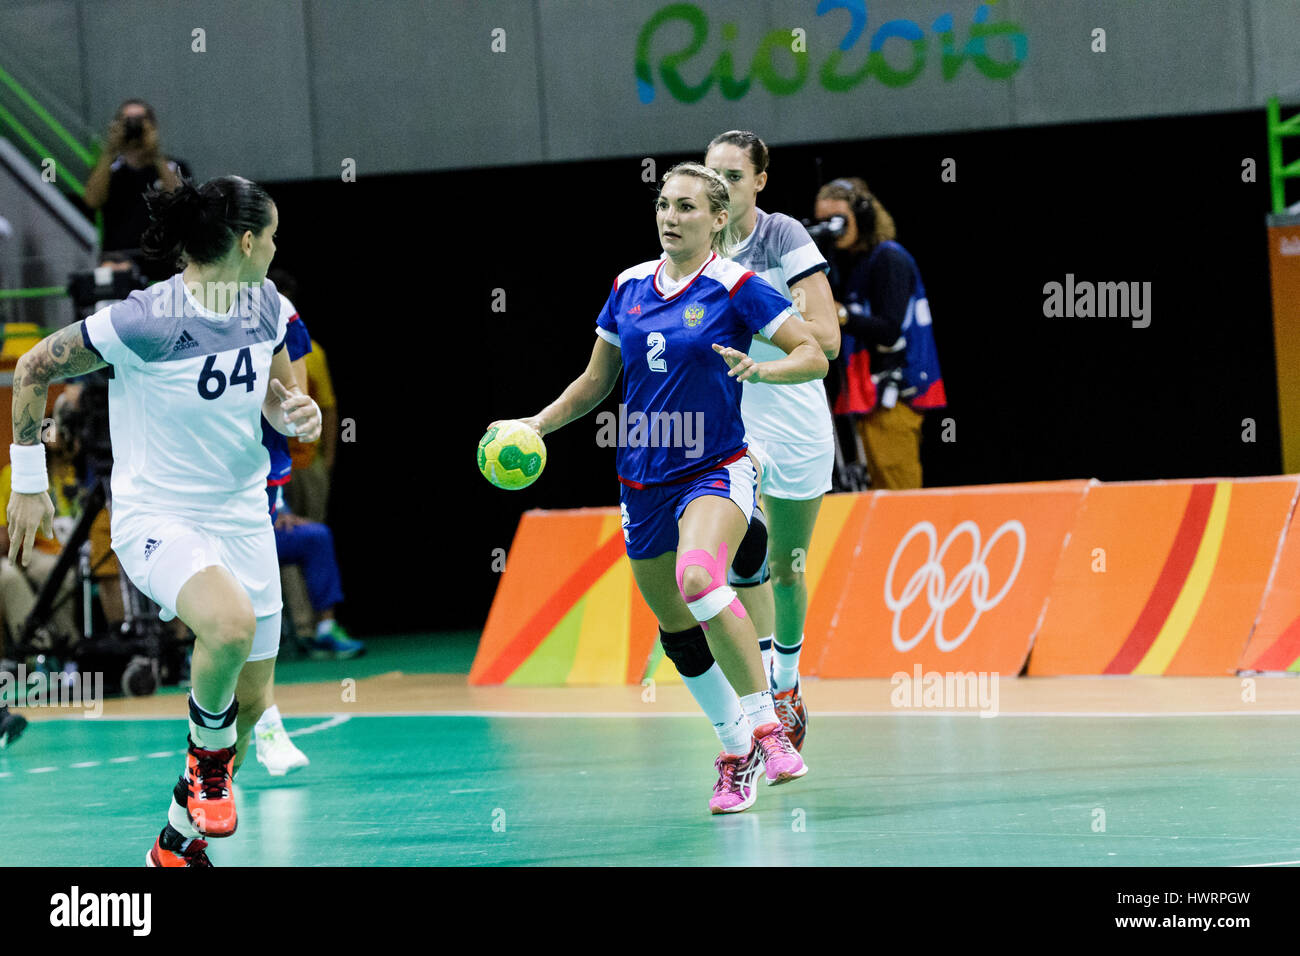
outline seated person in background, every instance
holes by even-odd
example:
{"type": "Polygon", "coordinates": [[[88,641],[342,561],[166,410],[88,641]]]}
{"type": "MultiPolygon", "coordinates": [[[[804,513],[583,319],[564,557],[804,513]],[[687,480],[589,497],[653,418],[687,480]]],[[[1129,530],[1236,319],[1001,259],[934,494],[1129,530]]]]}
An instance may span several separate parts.
{"type": "Polygon", "coordinates": [[[308,520],[292,513],[283,502],[283,497],[277,494],[272,510],[278,555],[281,565],[298,565],[302,569],[312,607],[318,618],[315,636],[309,644],[309,652],[313,658],[349,659],[364,653],[365,644],[351,638],[334,617],[334,606],[344,599],[331,530],[326,525],[308,520]]]}
{"type": "MultiPolygon", "coordinates": [[[[17,639],[36,602],[36,595],[54,568],[61,550],[60,542],[69,536],[79,515],[77,477],[74,465],[75,447],[73,436],[63,427],[70,402],[66,395],[60,395],[55,404],[56,425],[45,434],[50,482],[50,495],[55,508],[54,538],[47,538],[37,532],[35,548],[26,567],[12,565],[6,557],[0,557],[0,602],[3,606],[3,618],[11,636],[17,639]]],[[[55,606],[47,624],[36,630],[35,641],[43,649],[72,646],[80,639],[80,632],[75,616],[76,603],[71,594],[75,586],[76,576],[70,568],[65,583],[55,600],[55,606]]],[[[0,554],[7,555],[10,543],[7,524],[7,511],[11,491],[12,467],[7,463],[0,472],[0,554]]]]}

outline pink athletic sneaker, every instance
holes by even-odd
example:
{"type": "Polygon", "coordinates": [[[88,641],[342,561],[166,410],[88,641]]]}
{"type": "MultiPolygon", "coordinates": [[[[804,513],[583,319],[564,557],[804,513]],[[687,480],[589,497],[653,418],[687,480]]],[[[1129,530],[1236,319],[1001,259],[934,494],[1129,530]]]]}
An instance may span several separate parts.
{"type": "Polygon", "coordinates": [[[756,778],[762,766],[760,751],[754,746],[746,757],[724,753],[720,754],[715,762],[719,777],[709,804],[712,814],[741,812],[751,806],[756,800],[756,778]]]}
{"type": "Polygon", "coordinates": [[[770,723],[755,729],[753,733],[756,749],[761,751],[767,780],[769,786],[784,783],[802,776],[808,771],[808,767],[789,739],[781,723],[770,723]]]}

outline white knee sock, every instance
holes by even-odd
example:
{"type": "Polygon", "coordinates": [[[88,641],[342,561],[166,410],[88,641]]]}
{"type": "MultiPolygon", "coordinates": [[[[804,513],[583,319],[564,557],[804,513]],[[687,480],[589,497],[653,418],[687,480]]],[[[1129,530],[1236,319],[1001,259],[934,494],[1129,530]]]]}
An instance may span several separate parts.
{"type": "Polygon", "coordinates": [[[780,723],[775,713],[772,692],[768,689],[740,698],[740,704],[754,731],[767,724],[780,723]]]}
{"type": "Polygon", "coordinates": [[[714,727],[726,753],[743,756],[749,753],[752,745],[750,725],[739,698],[715,661],[704,674],[694,677],[683,677],[683,682],[714,727]]]}
{"type": "Polygon", "coordinates": [[[774,661],[773,674],[778,692],[784,692],[793,689],[799,677],[798,669],[803,639],[802,634],[799,642],[791,647],[774,642],[774,661]]]}
{"type": "Polygon", "coordinates": [[[191,740],[197,748],[210,750],[226,749],[235,746],[237,739],[237,726],[233,719],[226,728],[217,726],[228,718],[229,712],[235,701],[233,692],[224,706],[218,711],[206,711],[191,694],[191,703],[189,724],[191,740]],[[202,721],[196,721],[196,708],[202,721]]]}
{"type": "Polygon", "coordinates": [[[186,809],[180,806],[174,798],[169,798],[168,821],[171,826],[187,839],[198,838],[200,834],[190,821],[186,809]]]}

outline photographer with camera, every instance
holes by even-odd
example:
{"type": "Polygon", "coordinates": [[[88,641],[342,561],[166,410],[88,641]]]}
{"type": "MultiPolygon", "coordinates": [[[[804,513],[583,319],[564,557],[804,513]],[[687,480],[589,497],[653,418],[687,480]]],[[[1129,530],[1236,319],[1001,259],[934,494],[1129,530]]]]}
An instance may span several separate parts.
{"type": "Polygon", "coordinates": [[[122,103],[109,127],[106,144],[86,184],[84,201],[91,210],[104,210],[103,250],[128,252],[149,279],[169,278],[174,271],[172,263],[158,261],[143,255],[140,250],[141,238],[150,221],[144,194],[150,187],[168,191],[178,188],[182,177],[189,179],[192,174],[185,161],[168,157],[161,151],[156,114],[150,105],[139,99],[129,99],[122,103]]]}
{"type": "Polygon", "coordinates": [[[830,280],[843,333],[840,363],[841,386],[834,402],[835,414],[859,414],[857,426],[866,454],[873,489],[905,489],[922,487],[920,452],[923,411],[947,405],[934,341],[926,293],[917,264],[897,241],[894,220],[859,178],[835,179],[818,190],[815,209],[816,223],[807,230],[826,252],[831,265],[830,280]]]}

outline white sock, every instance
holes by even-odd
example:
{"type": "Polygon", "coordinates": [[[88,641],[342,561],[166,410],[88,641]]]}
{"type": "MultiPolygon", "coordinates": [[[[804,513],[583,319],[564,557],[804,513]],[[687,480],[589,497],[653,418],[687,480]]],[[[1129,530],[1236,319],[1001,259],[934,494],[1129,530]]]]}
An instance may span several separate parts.
{"type": "Polygon", "coordinates": [[[704,674],[694,677],[683,677],[683,682],[714,727],[726,753],[747,756],[752,746],[751,738],[752,734],[746,714],[734,689],[724,676],[716,660],[704,674]]]}
{"type": "Polygon", "coordinates": [[[774,653],[773,648],[774,635],[770,635],[760,639],[759,644],[762,656],[764,675],[771,674],[774,653]]]}
{"type": "Polygon", "coordinates": [[[778,692],[784,692],[793,689],[798,681],[799,673],[798,667],[803,641],[803,634],[798,643],[792,647],[780,644],[774,641],[774,660],[773,675],[778,692]]]}
{"type": "Polygon", "coordinates": [[[740,704],[751,726],[755,730],[767,724],[780,723],[775,713],[772,692],[768,689],[756,693],[740,698],[740,704]]]}
{"type": "Polygon", "coordinates": [[[263,732],[276,726],[282,725],[282,718],[277,705],[273,704],[265,709],[254,727],[257,732],[263,732]]]}
{"type": "MultiPolygon", "coordinates": [[[[231,721],[228,727],[221,728],[208,726],[195,722],[192,708],[189,719],[190,736],[195,746],[201,749],[212,750],[225,749],[236,745],[238,735],[236,721],[231,721]]],[[[191,695],[191,702],[203,712],[204,719],[211,723],[218,723],[226,716],[234,702],[233,692],[226,704],[216,711],[208,711],[191,695]]]]}
{"type": "Polygon", "coordinates": [[[168,821],[171,826],[187,839],[198,838],[200,834],[190,821],[186,809],[180,806],[174,798],[169,798],[168,821]]]}
{"type": "Polygon", "coordinates": [[[326,636],[331,632],[333,625],[333,619],[322,619],[318,624],[316,630],[316,637],[322,637],[326,636]]]}

